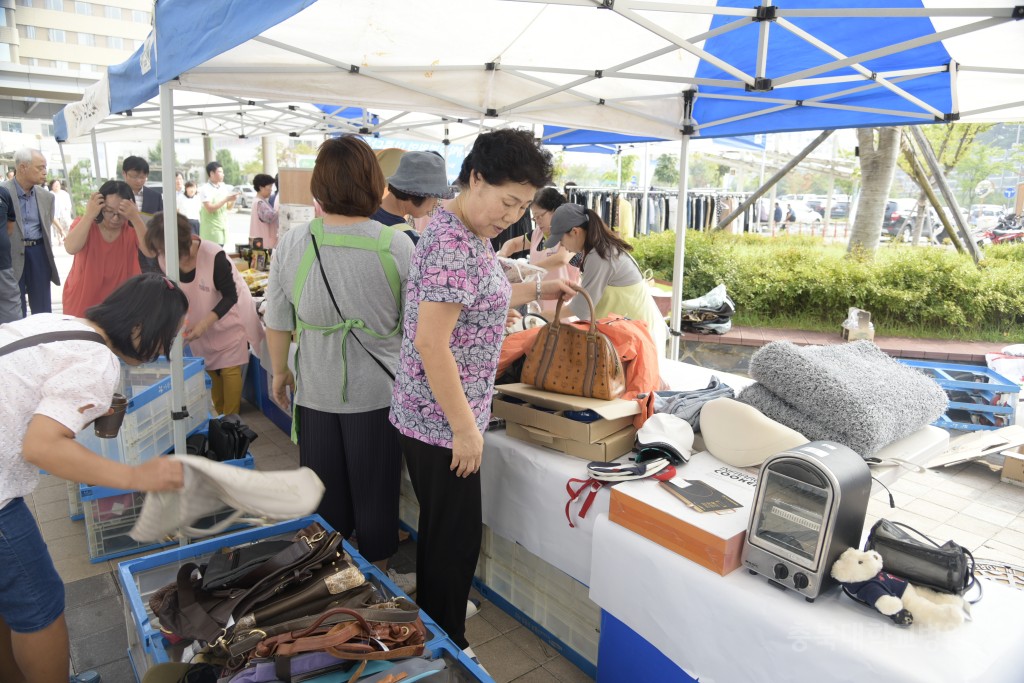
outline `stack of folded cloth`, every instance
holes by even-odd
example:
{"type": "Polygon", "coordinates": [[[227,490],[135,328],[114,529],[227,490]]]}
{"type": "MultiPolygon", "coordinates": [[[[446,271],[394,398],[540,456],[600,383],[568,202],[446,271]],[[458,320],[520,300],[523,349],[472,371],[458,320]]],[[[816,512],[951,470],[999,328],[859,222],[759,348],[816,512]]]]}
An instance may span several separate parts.
{"type": "Polygon", "coordinates": [[[749,373],[758,382],[741,391],[738,400],[751,405],[772,419],[795,430],[810,440],[826,440],[844,444],[864,457],[938,419],[946,410],[948,401],[945,393],[935,381],[918,371],[893,360],[870,341],[860,341],[838,345],[797,347],[788,341],[770,342],[752,356],[749,373]]]}

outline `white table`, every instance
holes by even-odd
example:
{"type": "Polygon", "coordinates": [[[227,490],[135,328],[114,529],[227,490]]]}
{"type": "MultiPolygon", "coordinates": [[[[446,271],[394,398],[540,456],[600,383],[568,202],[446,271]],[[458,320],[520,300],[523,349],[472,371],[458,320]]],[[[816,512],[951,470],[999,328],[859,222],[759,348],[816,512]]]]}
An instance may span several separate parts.
{"type": "MultiPolygon", "coordinates": [[[[570,528],[565,515],[565,506],[568,499],[566,484],[570,478],[586,478],[586,461],[508,437],[502,430],[486,433],[481,474],[483,521],[494,533],[522,545],[525,549],[584,584],[590,585],[591,569],[591,553],[594,519],[609,509],[609,487],[604,487],[599,491],[585,519],[578,519],[579,503],[573,508],[575,528],[570,528]]],[[[879,452],[879,457],[898,457],[915,463],[925,463],[934,455],[946,449],[949,435],[943,430],[929,426],[879,452]]],[[[750,379],[689,364],[662,360],[662,374],[673,389],[688,390],[706,387],[711,376],[715,375],[737,391],[751,383],[750,379]]],[[[899,467],[887,467],[872,473],[888,485],[906,471],[899,467]]]]}
{"type": "Polygon", "coordinates": [[[986,580],[984,599],[972,608],[974,620],[950,632],[927,631],[918,627],[900,628],[833,588],[810,604],[795,592],[779,590],[741,569],[722,577],[609,520],[604,513],[594,523],[590,598],[702,683],[778,683],[862,682],[939,683],[1021,683],[1024,671],[1024,592],[986,580]]]}

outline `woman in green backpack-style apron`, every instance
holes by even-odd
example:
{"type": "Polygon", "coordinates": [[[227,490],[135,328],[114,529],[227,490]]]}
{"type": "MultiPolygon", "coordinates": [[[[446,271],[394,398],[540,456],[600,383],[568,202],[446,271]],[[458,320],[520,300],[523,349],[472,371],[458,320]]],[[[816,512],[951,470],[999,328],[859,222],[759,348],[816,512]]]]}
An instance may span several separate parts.
{"type": "MultiPolygon", "coordinates": [[[[293,439],[299,444],[301,464],[314,470],[325,483],[326,493],[318,511],[329,524],[349,539],[355,532],[362,556],[384,569],[397,548],[401,458],[396,431],[387,419],[400,346],[403,302],[413,244],[390,228],[368,218],[379,206],[385,187],[385,179],[371,148],[358,136],[346,136],[326,141],[320,147],[311,181],[311,192],[324,211],[323,217],[283,234],[275,251],[267,289],[267,340],[272,362],[274,400],[293,415],[293,439]],[[298,347],[294,377],[287,364],[293,330],[298,347]],[[293,406],[287,392],[294,391],[293,406]]],[[[391,573],[400,588],[415,590],[410,579],[391,573]]]]}

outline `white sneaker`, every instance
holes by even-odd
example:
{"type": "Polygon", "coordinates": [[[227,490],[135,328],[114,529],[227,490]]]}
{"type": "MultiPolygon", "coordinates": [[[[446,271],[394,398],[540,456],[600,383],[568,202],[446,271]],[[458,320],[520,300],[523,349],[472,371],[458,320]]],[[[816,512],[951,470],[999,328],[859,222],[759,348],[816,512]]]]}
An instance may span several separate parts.
{"type": "Polygon", "coordinates": [[[489,674],[482,664],[480,663],[479,659],[476,655],[471,646],[469,646],[462,650],[483,672],[489,674]]]}
{"type": "Polygon", "coordinates": [[[391,582],[407,595],[411,596],[417,591],[416,573],[399,573],[392,569],[387,569],[387,576],[391,582]]]}
{"type": "Polygon", "coordinates": [[[479,611],[479,602],[471,598],[467,600],[466,620],[476,615],[479,611]]]}

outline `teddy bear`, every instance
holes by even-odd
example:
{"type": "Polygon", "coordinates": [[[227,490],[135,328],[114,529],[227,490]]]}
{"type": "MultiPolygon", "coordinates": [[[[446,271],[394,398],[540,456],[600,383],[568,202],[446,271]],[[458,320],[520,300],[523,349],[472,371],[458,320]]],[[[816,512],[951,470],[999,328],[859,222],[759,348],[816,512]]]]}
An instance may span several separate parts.
{"type": "Polygon", "coordinates": [[[849,548],[842,553],[832,566],[831,574],[842,586],[844,592],[854,600],[873,607],[898,625],[908,626],[913,623],[945,629],[952,628],[962,623],[968,613],[968,604],[960,596],[942,593],[923,587],[917,587],[906,580],[883,571],[883,558],[878,552],[849,548]]]}

